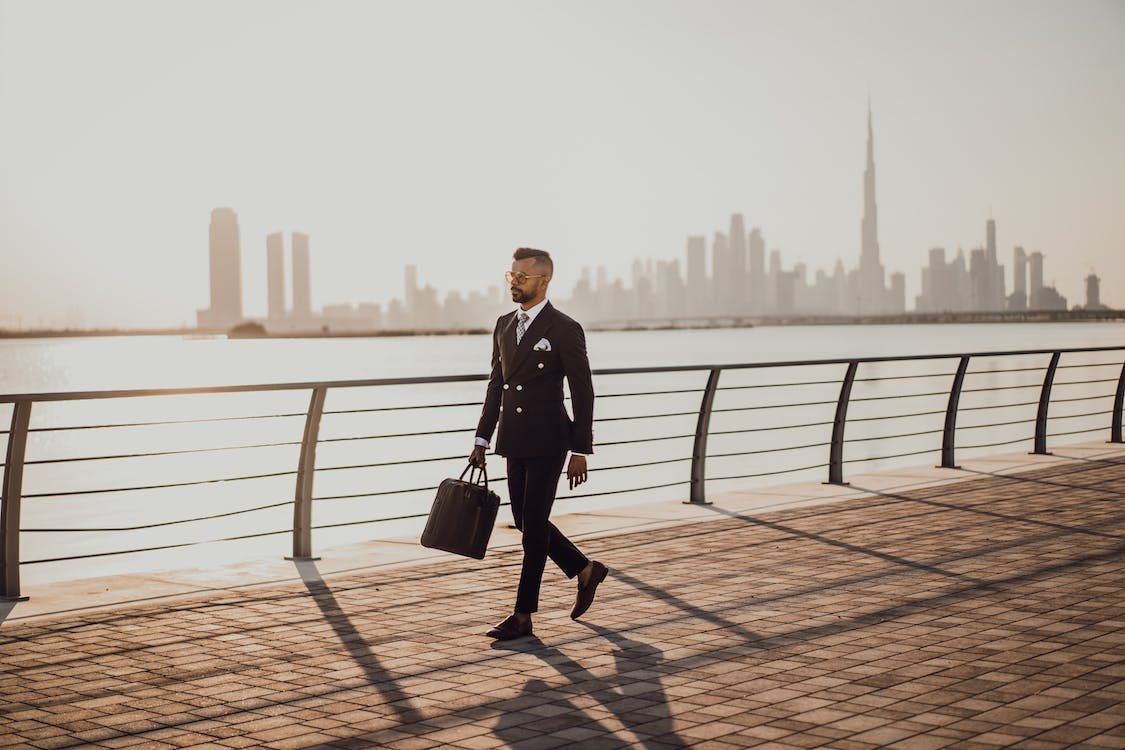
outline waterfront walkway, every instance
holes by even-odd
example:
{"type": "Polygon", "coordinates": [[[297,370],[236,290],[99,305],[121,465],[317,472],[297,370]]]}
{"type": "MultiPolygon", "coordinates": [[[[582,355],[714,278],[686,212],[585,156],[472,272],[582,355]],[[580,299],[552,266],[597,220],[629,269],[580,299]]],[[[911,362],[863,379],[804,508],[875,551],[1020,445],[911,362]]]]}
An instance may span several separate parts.
{"type": "Polygon", "coordinates": [[[587,534],[583,547],[612,568],[585,620],[568,620],[573,587],[549,567],[535,637],[496,646],[481,634],[511,606],[520,553],[511,544],[480,562],[456,559],[329,573],[323,563],[301,563],[301,580],[23,620],[18,606],[0,630],[0,745],[28,746],[515,748],[815,747],[1125,747],[1125,449],[1104,443],[1058,457],[1032,457],[1018,474],[973,469],[952,483],[853,483],[848,500],[750,511],[732,499],[646,529],[587,534]]]}

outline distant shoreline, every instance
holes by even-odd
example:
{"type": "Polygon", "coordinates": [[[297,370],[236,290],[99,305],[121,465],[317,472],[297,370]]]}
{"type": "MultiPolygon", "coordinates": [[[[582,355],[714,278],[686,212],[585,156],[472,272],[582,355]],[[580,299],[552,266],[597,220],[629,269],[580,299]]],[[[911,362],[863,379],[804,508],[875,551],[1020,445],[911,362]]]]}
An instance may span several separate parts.
{"type": "MultiPolygon", "coordinates": [[[[906,313],[894,315],[851,316],[821,315],[634,320],[630,321],[597,321],[584,326],[591,331],[636,331],[741,328],[764,326],[951,324],[997,323],[1094,322],[1125,322],[1125,310],[1102,310],[965,312],[925,313],[906,313]]],[[[120,336],[181,336],[187,338],[228,337],[227,332],[189,328],[158,328],[154,329],[82,329],[0,330],[0,339],[57,338],[74,338],[120,336]]],[[[491,328],[429,329],[348,331],[318,330],[270,333],[245,338],[272,339],[325,338],[368,338],[467,335],[482,335],[490,333],[491,328]]]]}

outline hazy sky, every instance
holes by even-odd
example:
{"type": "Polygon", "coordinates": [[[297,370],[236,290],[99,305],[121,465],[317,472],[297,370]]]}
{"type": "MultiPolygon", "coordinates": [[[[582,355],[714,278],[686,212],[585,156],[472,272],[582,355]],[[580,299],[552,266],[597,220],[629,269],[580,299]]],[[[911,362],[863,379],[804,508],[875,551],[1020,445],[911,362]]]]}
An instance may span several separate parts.
{"type": "Polygon", "coordinates": [[[726,228],[731,212],[741,212],[785,258],[814,268],[858,262],[868,94],[874,111],[882,256],[887,269],[905,271],[910,308],[928,247],[981,246],[989,213],[997,220],[1001,259],[1010,269],[1012,245],[1046,252],[1045,274],[1073,304],[1082,302],[1082,277],[1096,267],[1106,303],[1125,307],[1125,1],[1007,2],[653,2],[208,2],[0,1],[0,326],[18,314],[26,326],[82,309],[85,324],[179,325],[208,305],[207,236],[211,208],[232,206],[241,220],[245,312],[265,314],[265,234],[299,230],[310,234],[313,305],[401,297],[404,263],[416,263],[421,280],[444,290],[499,283],[515,246],[533,244],[557,255],[555,296],[568,294],[581,266],[601,264],[626,279],[634,257],[683,258],[686,237],[726,228]]]}

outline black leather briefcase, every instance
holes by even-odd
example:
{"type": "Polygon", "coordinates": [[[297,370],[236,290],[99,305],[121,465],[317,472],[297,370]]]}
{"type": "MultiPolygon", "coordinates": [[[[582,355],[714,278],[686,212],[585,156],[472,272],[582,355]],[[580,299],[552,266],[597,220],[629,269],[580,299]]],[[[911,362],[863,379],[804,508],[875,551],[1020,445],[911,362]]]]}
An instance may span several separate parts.
{"type": "Polygon", "coordinates": [[[483,559],[496,518],[500,500],[496,494],[488,489],[487,473],[483,468],[479,469],[469,464],[459,478],[446,478],[439,486],[420,542],[423,546],[477,559],[483,559]],[[469,480],[465,480],[465,473],[469,473],[469,480]]]}

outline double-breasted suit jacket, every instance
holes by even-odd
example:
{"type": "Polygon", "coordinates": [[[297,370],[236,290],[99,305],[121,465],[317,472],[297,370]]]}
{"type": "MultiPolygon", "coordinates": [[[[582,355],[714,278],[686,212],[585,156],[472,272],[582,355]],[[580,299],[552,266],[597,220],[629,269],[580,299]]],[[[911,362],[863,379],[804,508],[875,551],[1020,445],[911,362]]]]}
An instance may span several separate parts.
{"type": "Polygon", "coordinates": [[[495,453],[506,457],[521,458],[564,454],[567,450],[587,454],[594,452],[592,430],[594,393],[583,328],[579,323],[557,310],[548,301],[529,326],[517,347],[516,340],[517,312],[500,316],[494,329],[491,373],[476,434],[488,443],[498,423],[495,453]],[[564,377],[569,385],[573,418],[567,413],[563,395],[564,377]]]}

